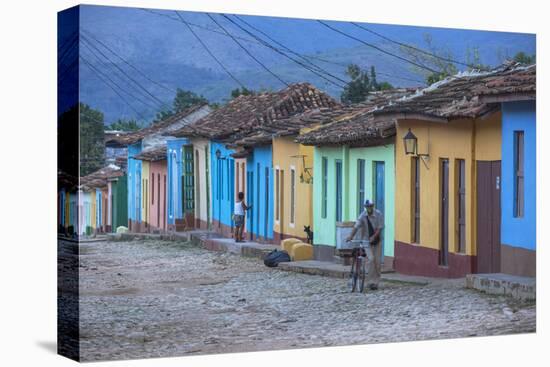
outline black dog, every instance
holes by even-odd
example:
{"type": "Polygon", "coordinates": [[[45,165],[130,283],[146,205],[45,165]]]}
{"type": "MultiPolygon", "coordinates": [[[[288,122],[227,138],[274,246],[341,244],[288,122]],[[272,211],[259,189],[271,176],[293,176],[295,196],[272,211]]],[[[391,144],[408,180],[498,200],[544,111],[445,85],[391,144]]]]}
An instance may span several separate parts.
{"type": "Polygon", "coordinates": [[[311,230],[310,226],[304,226],[304,231],[307,235],[307,242],[310,244],[314,243],[313,242],[313,232],[311,230]]]}

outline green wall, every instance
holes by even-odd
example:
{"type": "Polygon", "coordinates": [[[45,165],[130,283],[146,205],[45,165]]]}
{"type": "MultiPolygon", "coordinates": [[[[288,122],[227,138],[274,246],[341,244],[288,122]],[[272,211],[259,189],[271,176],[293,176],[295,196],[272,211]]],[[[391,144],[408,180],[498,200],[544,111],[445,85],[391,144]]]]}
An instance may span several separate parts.
{"type": "Polygon", "coordinates": [[[315,175],[313,193],[314,244],[336,246],[336,159],[342,160],[343,178],[343,194],[342,217],[343,221],[354,221],[358,215],[358,205],[357,201],[358,193],[358,159],[365,159],[365,198],[374,198],[374,161],[385,161],[385,206],[384,255],[394,257],[394,252],[395,168],[395,158],[394,144],[384,146],[362,148],[336,147],[315,147],[314,160],[314,169],[315,175]],[[323,181],[322,164],[322,157],[328,158],[327,209],[327,217],[322,219],[322,185],[323,181]]]}

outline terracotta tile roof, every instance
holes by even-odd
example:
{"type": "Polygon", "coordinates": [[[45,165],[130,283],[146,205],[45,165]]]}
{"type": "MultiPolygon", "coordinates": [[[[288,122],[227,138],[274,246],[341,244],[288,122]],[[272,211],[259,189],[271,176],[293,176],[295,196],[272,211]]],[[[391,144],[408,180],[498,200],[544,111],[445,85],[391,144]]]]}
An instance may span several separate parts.
{"type": "Polygon", "coordinates": [[[375,116],[391,116],[395,118],[418,118],[439,120],[443,122],[451,119],[470,118],[475,118],[494,111],[499,106],[490,103],[489,96],[506,96],[510,98],[527,99],[534,99],[536,94],[536,66],[521,66],[517,64],[508,64],[492,71],[480,73],[460,73],[455,76],[446,79],[420,91],[416,94],[385,106],[373,112],[375,116]]]}
{"type": "Polygon", "coordinates": [[[188,125],[172,134],[177,137],[200,137],[224,141],[234,141],[242,138],[262,127],[268,131],[276,131],[289,129],[288,117],[310,110],[334,107],[339,104],[333,98],[308,83],[297,83],[277,92],[267,92],[255,95],[243,96],[238,97],[194,123],[188,125]]]}
{"type": "Polygon", "coordinates": [[[134,157],[134,158],[138,160],[149,161],[156,161],[165,160],[167,155],[167,146],[165,145],[161,145],[163,146],[159,146],[152,149],[144,150],[134,157]]]}
{"type": "Polygon", "coordinates": [[[120,177],[125,175],[125,171],[118,166],[111,164],[81,178],[80,181],[80,185],[83,190],[88,190],[98,188],[102,188],[106,187],[109,179],[120,177]]]}
{"type": "Polygon", "coordinates": [[[190,107],[159,122],[154,123],[144,128],[134,132],[110,132],[105,135],[105,141],[106,145],[116,147],[127,146],[137,142],[148,136],[159,134],[170,131],[173,124],[174,125],[179,124],[187,117],[198,111],[208,105],[203,103],[204,104],[198,104],[190,107]]]}
{"type": "Polygon", "coordinates": [[[365,102],[348,106],[333,110],[330,115],[324,116],[326,118],[321,118],[321,125],[314,129],[297,137],[296,141],[305,145],[339,145],[362,146],[371,146],[385,144],[392,141],[395,134],[395,125],[392,119],[378,121],[374,121],[372,111],[394,100],[411,94],[415,92],[415,88],[402,88],[390,90],[370,93],[365,102]]]}

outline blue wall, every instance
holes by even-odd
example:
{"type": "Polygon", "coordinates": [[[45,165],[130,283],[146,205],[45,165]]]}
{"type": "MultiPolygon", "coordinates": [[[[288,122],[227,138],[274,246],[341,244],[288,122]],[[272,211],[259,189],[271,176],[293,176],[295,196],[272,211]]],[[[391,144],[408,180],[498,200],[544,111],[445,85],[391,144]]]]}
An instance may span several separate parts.
{"type": "Polygon", "coordinates": [[[141,176],[142,162],[132,158],[142,151],[142,143],[140,142],[128,146],[128,219],[137,222],[141,222],[141,176]]]}
{"type": "Polygon", "coordinates": [[[247,158],[247,187],[250,192],[247,196],[248,204],[252,204],[252,209],[247,212],[247,231],[254,234],[254,238],[258,236],[269,239],[273,239],[273,224],[274,200],[272,156],[272,145],[255,147],[252,155],[247,158]],[[268,192],[266,197],[266,179],[267,180],[268,192]],[[266,178],[266,169],[267,169],[269,177],[266,178]]]}
{"type": "Polygon", "coordinates": [[[234,151],[226,148],[224,144],[212,141],[210,142],[210,165],[212,201],[212,219],[218,221],[225,225],[229,226],[233,226],[232,217],[235,199],[234,186],[234,160],[231,156],[234,151]],[[216,150],[219,150],[221,159],[216,158],[216,150]]]}
{"type": "Polygon", "coordinates": [[[502,103],[502,176],[501,199],[501,244],[533,250],[536,250],[536,101],[531,101],[502,103]],[[525,189],[524,218],[514,218],[514,131],[524,131],[524,181],[525,189]]]}
{"type": "Polygon", "coordinates": [[[175,220],[183,218],[182,198],[183,192],[182,184],[183,168],[183,162],[182,147],[189,144],[189,140],[184,138],[180,139],[171,139],[167,141],[167,169],[168,173],[167,182],[167,208],[168,212],[167,219],[167,224],[175,224],[175,220]]]}

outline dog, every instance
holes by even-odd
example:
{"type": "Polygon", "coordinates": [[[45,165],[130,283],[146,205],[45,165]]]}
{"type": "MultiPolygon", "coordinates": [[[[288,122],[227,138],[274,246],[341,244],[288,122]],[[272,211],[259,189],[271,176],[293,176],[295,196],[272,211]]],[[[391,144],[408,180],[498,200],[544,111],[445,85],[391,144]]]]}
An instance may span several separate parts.
{"type": "Polygon", "coordinates": [[[310,244],[314,243],[313,242],[313,230],[312,232],[310,226],[304,226],[304,231],[307,235],[307,242],[310,244]]]}

